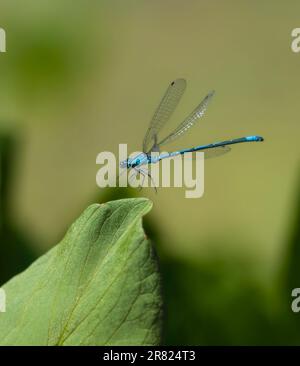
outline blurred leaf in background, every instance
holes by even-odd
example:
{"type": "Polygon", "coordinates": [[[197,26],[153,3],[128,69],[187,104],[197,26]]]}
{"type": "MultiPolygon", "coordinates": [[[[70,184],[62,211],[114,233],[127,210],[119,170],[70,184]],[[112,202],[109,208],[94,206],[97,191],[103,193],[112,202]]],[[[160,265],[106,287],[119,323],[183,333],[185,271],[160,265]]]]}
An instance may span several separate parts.
{"type": "Polygon", "coordinates": [[[0,284],[2,284],[13,276],[26,268],[36,257],[33,248],[33,244],[31,240],[24,231],[19,228],[11,215],[9,203],[13,193],[11,189],[13,179],[12,174],[15,170],[15,156],[17,152],[17,142],[11,135],[5,134],[0,134],[0,252],[0,284]]]}
{"type": "MultiPolygon", "coordinates": [[[[26,125],[33,122],[24,119],[24,114],[32,117],[41,110],[44,114],[54,112],[51,107],[56,108],[65,106],[83,90],[92,77],[91,72],[96,65],[100,70],[103,59],[101,32],[101,23],[96,23],[92,18],[96,14],[90,12],[88,8],[73,3],[71,13],[68,4],[60,1],[54,1],[50,4],[38,4],[34,1],[28,0],[27,9],[21,12],[11,3],[4,4],[6,16],[1,19],[9,35],[9,50],[0,61],[0,65],[3,75],[3,86],[0,91],[0,96],[7,102],[3,107],[1,113],[14,113],[23,112],[21,123],[26,125]],[[93,35],[95,26],[97,30],[97,40],[93,35]],[[65,14],[68,10],[69,15],[67,22],[65,14]],[[93,46],[97,42],[97,49],[93,46]]],[[[38,124],[45,123],[47,118],[36,120],[38,124]]]]}
{"type": "Polygon", "coordinates": [[[295,199],[291,206],[292,208],[290,212],[289,223],[291,223],[290,230],[290,237],[287,241],[287,250],[286,248],[287,256],[287,261],[285,264],[285,273],[283,277],[285,278],[285,290],[289,292],[295,288],[300,287],[300,173],[298,178],[296,186],[296,191],[294,195],[295,199]]]}
{"type": "Polygon", "coordinates": [[[251,279],[250,273],[253,269],[249,264],[240,262],[235,260],[227,261],[223,258],[209,261],[196,261],[170,258],[162,263],[162,273],[164,293],[166,301],[166,318],[165,343],[171,345],[187,344],[192,345],[241,345],[276,344],[276,332],[273,332],[272,320],[268,313],[266,298],[264,290],[258,283],[251,279]]]}
{"type": "Polygon", "coordinates": [[[282,343],[293,345],[300,345],[300,314],[292,312],[291,304],[294,299],[292,296],[292,290],[296,288],[300,288],[300,183],[300,174],[298,174],[295,187],[295,193],[291,196],[296,198],[290,203],[290,211],[288,219],[288,224],[286,236],[286,241],[283,247],[283,253],[281,257],[280,268],[277,279],[278,293],[279,315],[278,320],[279,326],[282,328],[280,332],[282,340],[282,343]]]}

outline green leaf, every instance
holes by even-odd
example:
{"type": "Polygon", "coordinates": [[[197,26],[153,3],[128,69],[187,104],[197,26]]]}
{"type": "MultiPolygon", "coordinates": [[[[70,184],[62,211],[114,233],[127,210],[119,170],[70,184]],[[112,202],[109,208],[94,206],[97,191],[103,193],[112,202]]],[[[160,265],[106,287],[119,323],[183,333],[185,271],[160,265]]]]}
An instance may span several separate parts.
{"type": "Polygon", "coordinates": [[[6,290],[6,313],[0,313],[0,345],[156,345],[160,343],[161,335],[161,311],[162,305],[157,260],[152,247],[142,229],[142,216],[150,210],[152,205],[149,200],[142,198],[127,199],[89,206],[70,228],[65,237],[60,243],[31,265],[26,271],[15,277],[2,287],[6,290]]]}

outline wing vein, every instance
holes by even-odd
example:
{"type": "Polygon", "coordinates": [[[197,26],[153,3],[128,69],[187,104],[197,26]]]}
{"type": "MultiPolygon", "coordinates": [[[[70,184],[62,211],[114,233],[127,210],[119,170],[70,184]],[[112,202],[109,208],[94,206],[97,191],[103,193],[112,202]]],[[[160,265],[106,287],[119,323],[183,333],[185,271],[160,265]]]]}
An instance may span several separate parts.
{"type": "Polygon", "coordinates": [[[208,105],[212,98],[214,94],[214,91],[211,91],[201,102],[186,119],[178,125],[178,126],[172,133],[167,136],[156,145],[160,146],[165,145],[170,142],[180,137],[188,131],[204,114],[206,110],[208,105]]]}
{"type": "Polygon", "coordinates": [[[186,86],[186,81],[183,79],[177,79],[171,83],[167,89],[160,103],[155,112],[151,121],[148,129],[144,138],[143,145],[143,151],[146,153],[154,148],[157,144],[157,135],[160,130],[170,118],[172,114],[179,102],[185,90],[186,86]]]}

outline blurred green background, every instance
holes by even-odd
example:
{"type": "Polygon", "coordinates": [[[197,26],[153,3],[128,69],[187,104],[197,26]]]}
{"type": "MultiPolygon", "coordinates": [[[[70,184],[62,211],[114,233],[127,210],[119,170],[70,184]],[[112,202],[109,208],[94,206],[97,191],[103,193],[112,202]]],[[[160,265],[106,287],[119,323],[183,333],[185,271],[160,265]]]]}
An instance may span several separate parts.
{"type": "Polygon", "coordinates": [[[124,0],[108,1],[26,0],[26,7],[21,0],[2,0],[0,6],[0,26],[7,31],[7,53],[0,54],[0,195],[0,283],[4,282],[60,240],[69,225],[89,203],[137,195],[148,196],[154,203],[153,211],[145,220],[145,228],[155,244],[160,255],[166,306],[164,344],[300,344],[300,315],[291,312],[291,290],[300,286],[300,197],[298,96],[300,55],[291,51],[291,30],[299,26],[300,1],[262,1],[124,0]],[[149,121],[168,83],[178,77],[185,77],[189,83],[184,98],[169,125],[174,127],[213,88],[217,93],[205,117],[193,131],[176,142],[170,149],[187,147],[229,138],[258,134],[265,137],[265,143],[234,147],[233,153],[205,162],[205,195],[200,199],[184,199],[184,188],[160,189],[157,196],[153,190],[98,189],[94,180],[98,167],[95,162],[98,153],[105,150],[117,152],[119,143],[127,143],[132,151],[139,150],[149,121]]]}

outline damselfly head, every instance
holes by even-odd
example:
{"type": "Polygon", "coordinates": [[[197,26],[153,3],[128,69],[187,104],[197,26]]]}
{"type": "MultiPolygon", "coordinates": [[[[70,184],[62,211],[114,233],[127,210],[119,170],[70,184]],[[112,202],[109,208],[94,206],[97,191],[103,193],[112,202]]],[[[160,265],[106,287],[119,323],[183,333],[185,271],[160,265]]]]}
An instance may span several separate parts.
{"type": "Polygon", "coordinates": [[[140,159],[138,158],[132,158],[134,159],[129,158],[125,160],[120,162],[120,167],[123,168],[130,169],[128,168],[133,168],[138,165],[140,164],[140,159]]]}
{"type": "Polygon", "coordinates": [[[128,159],[124,160],[120,162],[120,167],[123,168],[128,168],[128,159]]]}

